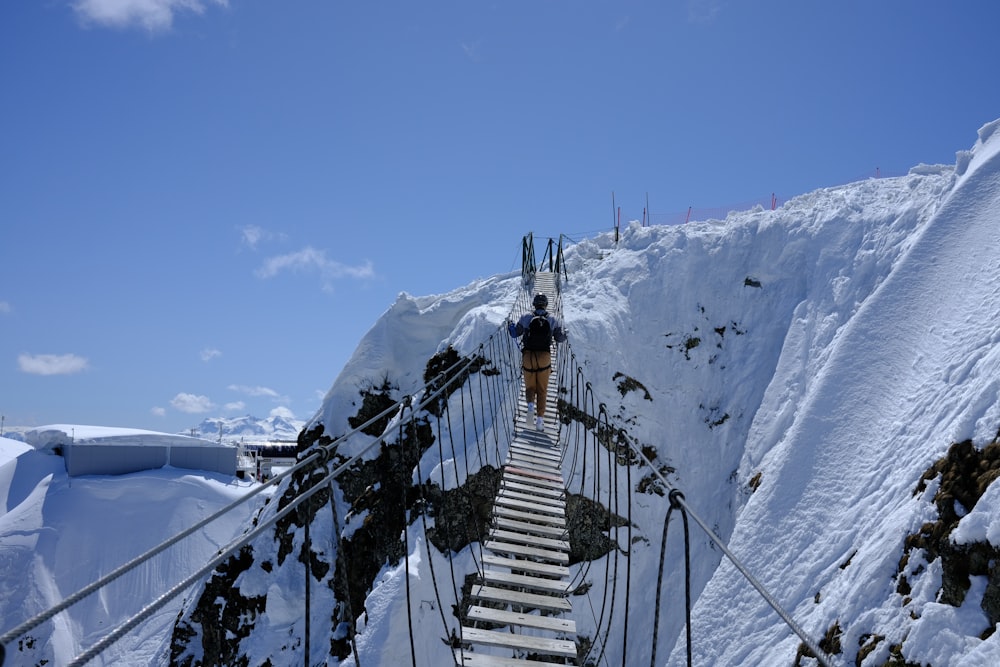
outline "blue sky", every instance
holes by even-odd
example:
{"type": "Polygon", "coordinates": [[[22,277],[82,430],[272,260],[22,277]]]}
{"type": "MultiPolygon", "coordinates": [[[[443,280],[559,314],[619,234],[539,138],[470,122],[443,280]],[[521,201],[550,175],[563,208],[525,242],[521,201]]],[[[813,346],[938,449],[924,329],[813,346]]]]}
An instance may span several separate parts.
{"type": "Polygon", "coordinates": [[[180,431],[209,416],[268,415],[273,409],[309,419],[363,334],[400,293],[433,295],[518,266],[522,234],[583,238],[612,225],[612,191],[626,218],[640,218],[647,195],[654,216],[799,194],[876,173],[900,174],[918,163],[953,163],[956,151],[972,147],[978,127],[1000,116],[1000,90],[994,83],[1000,48],[990,29],[1000,18],[1000,6],[991,0],[812,3],[798,0],[641,2],[382,2],[211,0],[50,0],[0,3],[0,412],[8,426],[71,422],[180,431]]]}

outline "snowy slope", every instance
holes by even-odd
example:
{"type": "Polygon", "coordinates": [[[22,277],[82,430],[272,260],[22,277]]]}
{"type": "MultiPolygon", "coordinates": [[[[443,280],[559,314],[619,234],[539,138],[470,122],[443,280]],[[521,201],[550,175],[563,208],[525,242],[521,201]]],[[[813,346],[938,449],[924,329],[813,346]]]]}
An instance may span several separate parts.
{"type": "MultiPolygon", "coordinates": [[[[169,468],[126,475],[67,477],[62,457],[7,439],[0,439],[0,626],[4,631],[49,607],[246,493],[250,484],[220,475],[169,468]]],[[[216,553],[218,547],[240,534],[258,504],[253,504],[216,522],[69,609],[53,621],[40,625],[8,650],[8,664],[66,664],[81,651],[196,569],[216,553]]],[[[164,607],[91,664],[102,665],[154,664],[165,656],[172,625],[183,600],[178,598],[164,607]]],[[[75,427],[90,437],[112,437],[122,430],[75,427]]]]}
{"type": "MultiPolygon", "coordinates": [[[[828,342],[814,331],[808,314],[790,331],[777,372],[754,422],[740,469],[744,478],[760,470],[762,485],[739,512],[731,546],[817,636],[838,619],[845,633],[844,645],[854,647],[865,633],[880,633],[888,640],[871,665],[888,659],[888,644],[902,642],[908,661],[935,664],[1000,664],[1000,643],[995,635],[982,647],[977,637],[989,626],[973,595],[961,611],[925,599],[905,608],[891,586],[905,536],[927,519],[928,503],[912,496],[920,476],[951,444],[971,437],[979,445],[990,440],[1000,424],[1000,349],[996,321],[1000,306],[1000,156],[1000,139],[995,122],[983,128],[970,164],[929,222],[911,236],[910,245],[886,279],[828,342]],[[840,568],[854,554],[849,567],[840,568]]],[[[732,568],[722,567],[698,602],[695,628],[700,654],[713,664],[765,664],[789,654],[791,640],[741,584],[732,568]]],[[[995,514],[996,506],[976,507],[976,511],[995,514]]],[[[980,503],[995,502],[995,494],[980,503]]]]}

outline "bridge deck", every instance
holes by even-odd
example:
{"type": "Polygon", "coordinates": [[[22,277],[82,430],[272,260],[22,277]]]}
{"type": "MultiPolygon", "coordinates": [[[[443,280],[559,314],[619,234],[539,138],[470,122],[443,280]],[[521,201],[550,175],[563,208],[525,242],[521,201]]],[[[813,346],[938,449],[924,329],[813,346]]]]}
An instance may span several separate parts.
{"type": "MultiPolygon", "coordinates": [[[[518,426],[503,472],[501,487],[494,506],[492,531],[484,542],[483,570],[471,594],[472,602],[465,611],[461,647],[454,651],[458,667],[539,667],[577,664],[575,621],[558,616],[571,611],[568,562],[569,544],[565,518],[565,488],[561,468],[562,455],[557,436],[557,379],[554,371],[548,384],[545,429],[539,432],[529,423],[523,392],[519,398],[518,426]]],[[[553,304],[556,290],[554,274],[538,273],[535,279],[535,291],[545,293],[553,304]]]]}

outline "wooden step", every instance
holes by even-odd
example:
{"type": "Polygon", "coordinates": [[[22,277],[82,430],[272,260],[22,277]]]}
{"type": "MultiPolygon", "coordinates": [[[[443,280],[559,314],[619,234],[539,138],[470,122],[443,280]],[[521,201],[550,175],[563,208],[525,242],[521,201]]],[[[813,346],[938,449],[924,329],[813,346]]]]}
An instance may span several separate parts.
{"type": "Polygon", "coordinates": [[[510,469],[505,469],[502,475],[502,480],[525,484],[529,484],[554,490],[565,492],[565,485],[561,480],[555,481],[522,475],[511,471],[510,469]]]}
{"type": "Polygon", "coordinates": [[[506,465],[504,469],[518,475],[545,480],[565,484],[561,474],[540,471],[512,465],[506,465]]]}
{"type": "Polygon", "coordinates": [[[482,582],[488,585],[495,585],[525,589],[541,593],[564,596],[568,594],[569,583],[564,580],[547,579],[530,575],[515,574],[498,570],[486,569],[482,575],[482,582]]]}
{"type": "Polygon", "coordinates": [[[521,556],[527,558],[536,558],[542,561],[552,562],[560,564],[568,564],[568,553],[564,551],[555,551],[537,548],[519,544],[515,544],[493,540],[489,540],[483,544],[484,548],[499,554],[503,554],[521,556]]]}
{"type": "Polygon", "coordinates": [[[544,655],[576,658],[577,654],[575,641],[564,640],[516,634],[505,631],[484,630],[462,626],[462,641],[470,643],[514,649],[531,651],[544,655]]]}
{"type": "Polygon", "coordinates": [[[539,562],[530,560],[498,556],[487,554],[483,554],[482,559],[483,565],[508,568],[514,572],[532,572],[539,576],[543,576],[560,578],[569,576],[569,568],[565,566],[539,562]]]}
{"type": "Polygon", "coordinates": [[[562,663],[556,663],[545,661],[526,660],[510,657],[488,655],[461,649],[454,649],[456,667],[567,667],[562,663]]]}
{"type": "Polygon", "coordinates": [[[559,539],[567,539],[567,530],[562,527],[549,526],[540,524],[514,520],[503,517],[497,517],[493,524],[498,528],[503,530],[514,531],[559,539]]]}
{"type": "Polygon", "coordinates": [[[561,499],[564,497],[564,491],[559,489],[531,484],[527,484],[510,480],[502,480],[501,484],[502,488],[509,489],[521,493],[527,493],[532,495],[550,498],[561,499]]]}
{"type": "Polygon", "coordinates": [[[524,544],[530,546],[555,550],[563,550],[568,552],[570,548],[569,542],[567,541],[548,538],[511,531],[494,529],[490,534],[488,539],[501,541],[516,544],[524,544]]]}
{"type": "Polygon", "coordinates": [[[472,621],[492,623],[502,625],[514,625],[556,632],[562,632],[572,634],[576,634],[576,625],[574,620],[555,616],[546,616],[535,614],[530,614],[490,608],[479,606],[471,606],[466,615],[468,620],[472,621]]]}
{"type": "Polygon", "coordinates": [[[558,507],[510,497],[509,495],[501,493],[495,501],[495,505],[504,506],[523,511],[560,517],[565,517],[565,512],[564,507],[558,507]]]}
{"type": "Polygon", "coordinates": [[[513,465],[525,467],[546,472],[558,472],[560,469],[560,462],[544,458],[533,457],[517,451],[510,451],[508,461],[513,465]]]}
{"type": "Polygon", "coordinates": [[[555,476],[560,474],[560,468],[558,464],[553,462],[547,462],[519,457],[513,457],[508,460],[508,465],[537,473],[555,476]]]}
{"type": "Polygon", "coordinates": [[[545,446],[524,443],[516,440],[510,444],[509,451],[517,451],[527,455],[541,458],[545,458],[559,462],[561,459],[561,453],[557,448],[545,446]]]}
{"type": "Polygon", "coordinates": [[[558,498],[549,498],[541,496],[536,496],[529,493],[522,493],[501,487],[498,497],[498,500],[502,498],[525,502],[537,506],[544,506],[546,509],[557,508],[563,513],[565,506],[565,500],[558,498]]]}
{"type": "Polygon", "coordinates": [[[474,585],[471,592],[471,597],[477,599],[491,601],[529,609],[536,609],[557,612],[571,612],[571,604],[566,598],[555,596],[522,592],[482,585],[474,585]]]}
{"type": "Polygon", "coordinates": [[[554,514],[541,514],[528,510],[503,506],[502,503],[494,506],[493,515],[499,517],[504,517],[522,521],[527,521],[549,526],[561,527],[564,528],[566,524],[564,513],[554,514]]]}

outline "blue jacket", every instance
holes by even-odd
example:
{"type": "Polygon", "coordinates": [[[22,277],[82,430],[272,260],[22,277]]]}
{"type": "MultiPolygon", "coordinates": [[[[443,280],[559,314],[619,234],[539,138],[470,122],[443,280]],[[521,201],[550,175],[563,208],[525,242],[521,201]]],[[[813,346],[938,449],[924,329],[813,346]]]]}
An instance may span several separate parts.
{"type": "Polygon", "coordinates": [[[546,315],[550,325],[553,335],[553,339],[558,343],[564,342],[567,338],[566,334],[558,319],[543,309],[537,309],[533,312],[523,315],[517,323],[510,323],[508,327],[508,331],[511,336],[516,338],[522,336],[525,332],[530,324],[532,318],[537,314],[546,315]]]}

